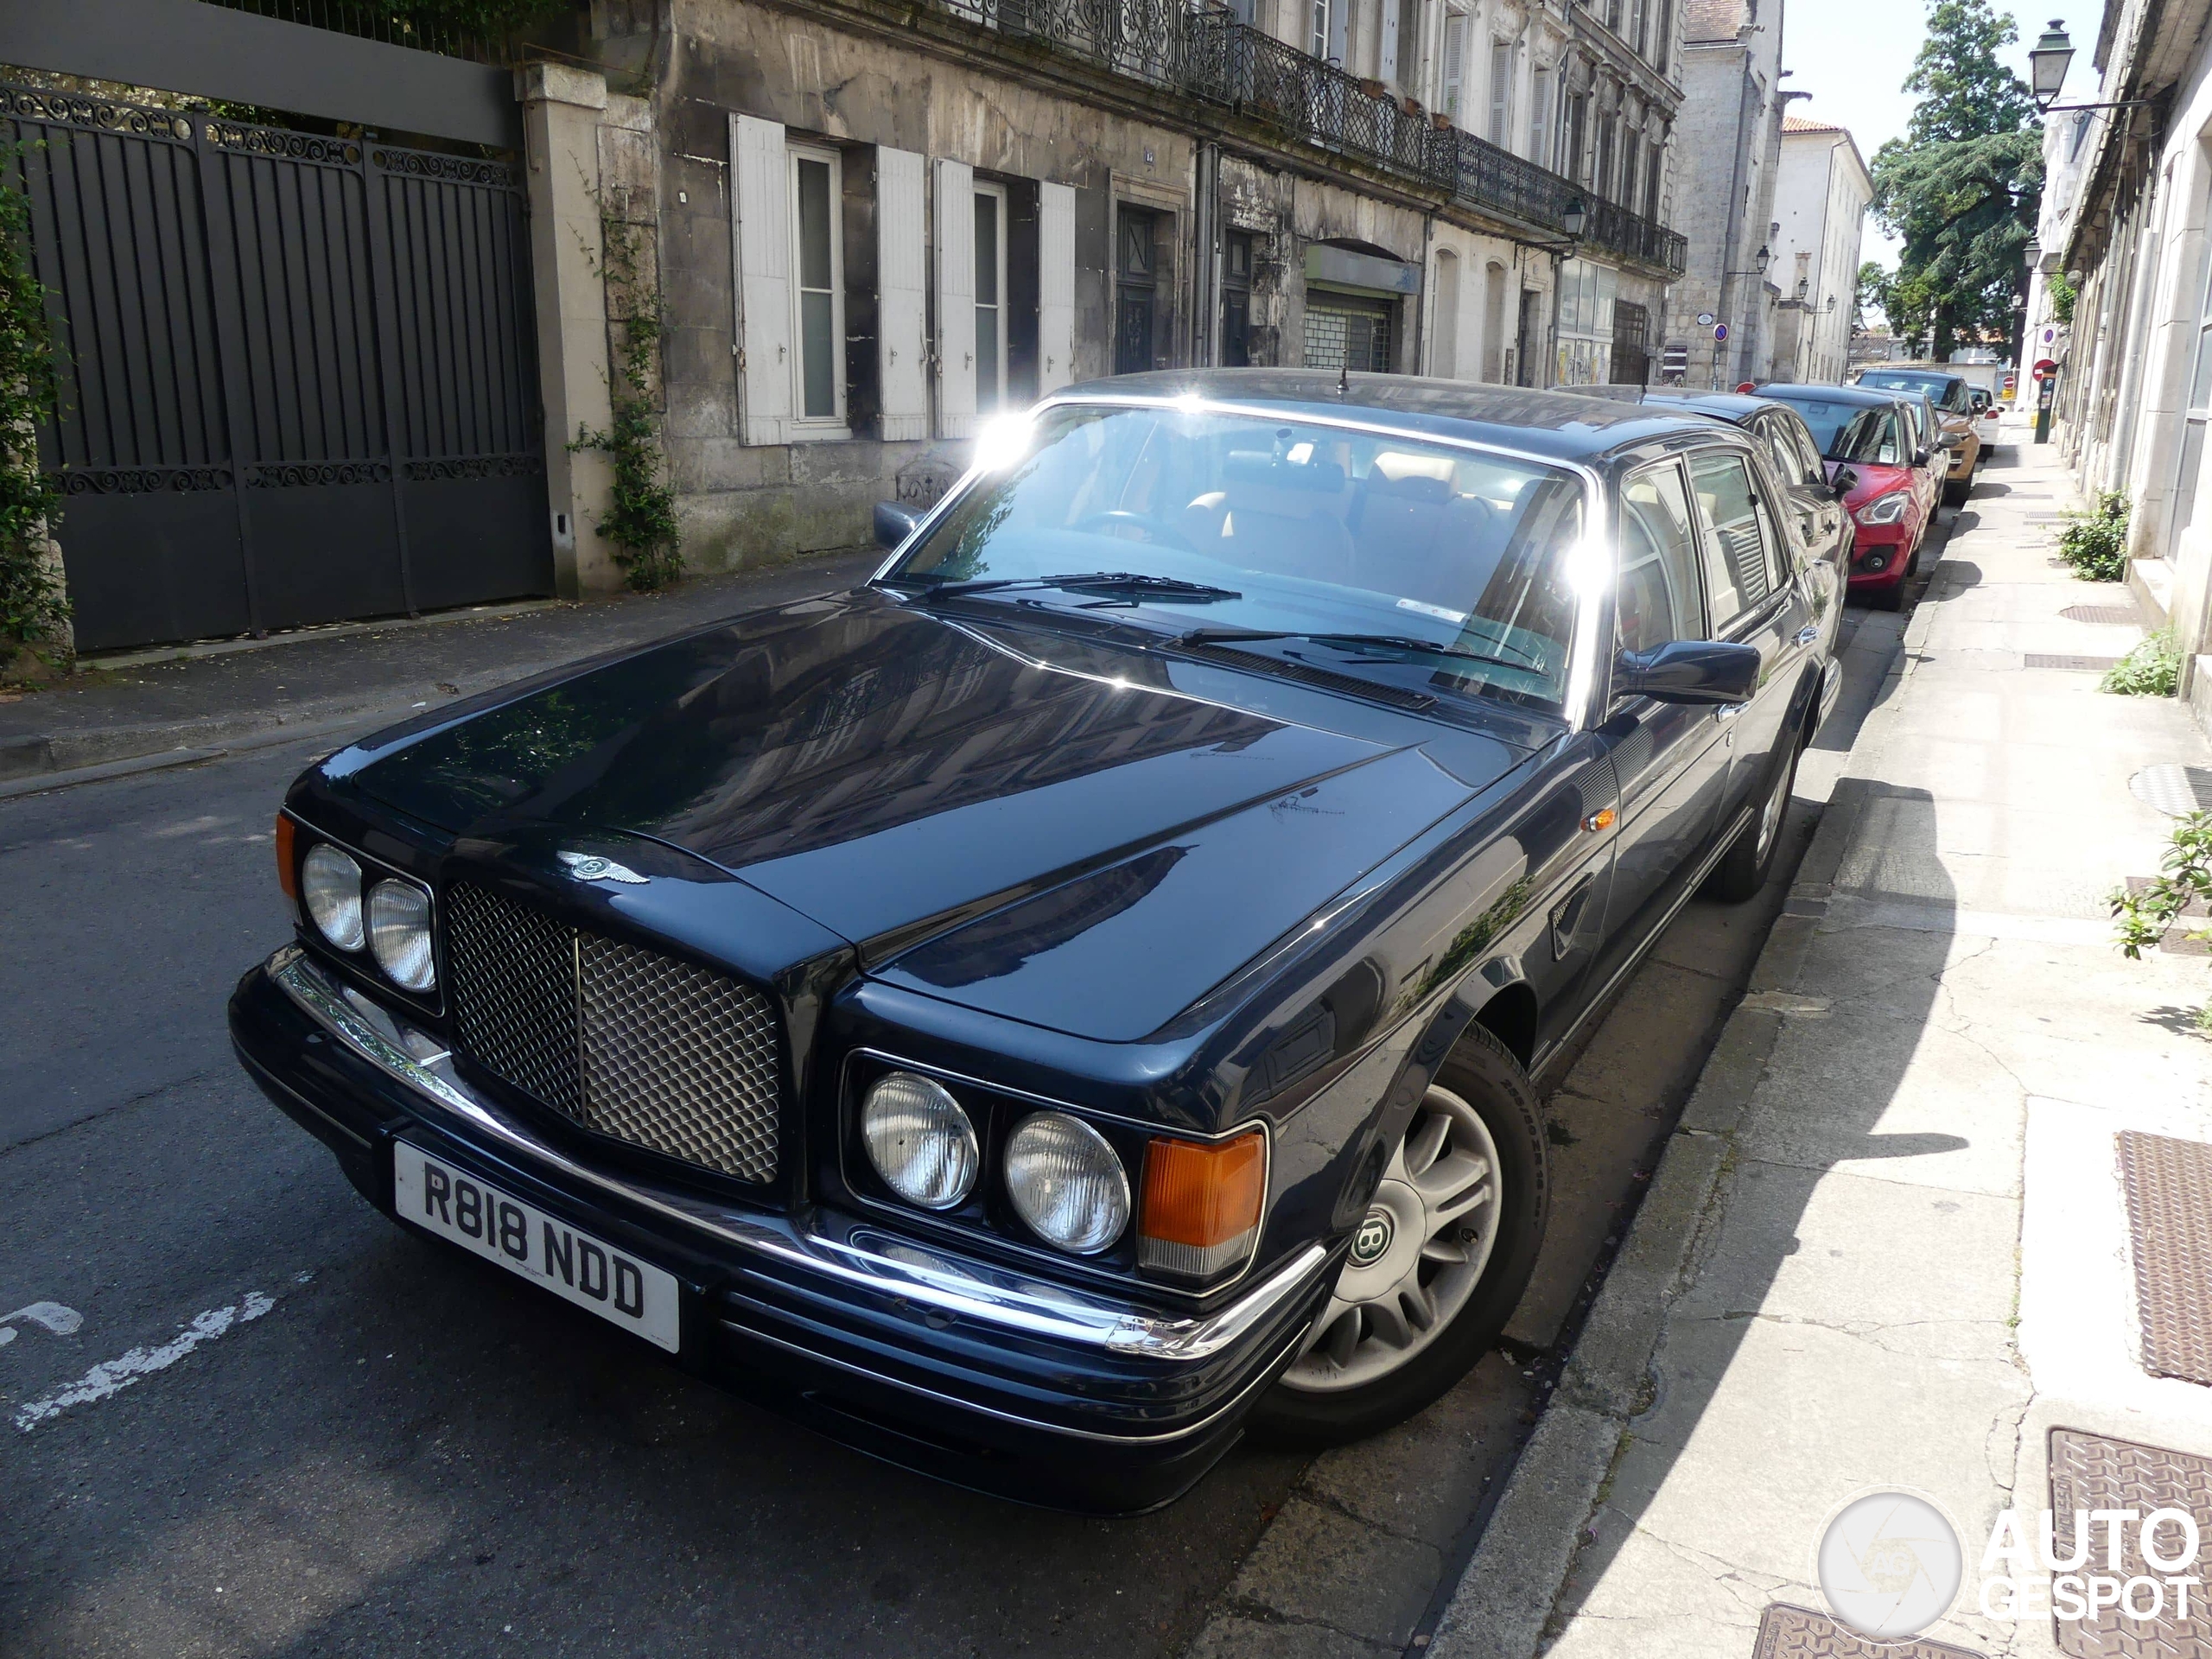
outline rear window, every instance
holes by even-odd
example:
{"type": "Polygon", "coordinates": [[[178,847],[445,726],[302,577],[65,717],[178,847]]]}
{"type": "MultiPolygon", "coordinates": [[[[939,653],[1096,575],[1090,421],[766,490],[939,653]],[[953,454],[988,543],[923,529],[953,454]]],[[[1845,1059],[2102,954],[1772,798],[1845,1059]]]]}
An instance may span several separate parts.
{"type": "Polygon", "coordinates": [[[1892,410],[1871,408],[1859,402],[1775,394],[1796,410],[1805,423],[1820,454],[1828,461],[1866,461],[1879,459],[1873,452],[1886,441],[1894,446],[1895,421],[1892,410]]]}
{"type": "Polygon", "coordinates": [[[1871,371],[1861,373],[1857,384],[1869,388],[1925,393],[1930,402],[1944,410],[1963,413],[1970,408],[1969,387],[1961,378],[1904,371],[1871,371]]]}

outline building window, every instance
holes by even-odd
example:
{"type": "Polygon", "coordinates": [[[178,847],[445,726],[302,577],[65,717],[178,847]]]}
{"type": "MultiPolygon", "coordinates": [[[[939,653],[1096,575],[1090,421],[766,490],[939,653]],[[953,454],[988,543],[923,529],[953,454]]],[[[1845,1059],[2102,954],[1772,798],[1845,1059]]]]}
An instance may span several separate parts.
{"type": "Polygon", "coordinates": [[[1649,315],[1645,307],[1624,301],[1617,301],[1613,308],[1611,347],[1609,378],[1611,384],[1641,385],[1648,382],[1649,372],[1649,315]]]}
{"type": "Polygon", "coordinates": [[[791,222],[793,264],[794,404],[798,420],[836,423],[844,419],[843,304],[841,160],[836,151],[793,146],[790,152],[791,222]]]}
{"type": "Polygon", "coordinates": [[[1609,113],[1599,117],[1597,131],[1597,151],[1594,162],[1594,192],[1599,198],[1609,201],[1614,199],[1617,117],[1609,113]]]}
{"type": "Polygon", "coordinates": [[[1157,315],[1159,213],[1124,205],[1118,208],[1116,323],[1114,362],[1116,373],[1143,372],[1160,365],[1154,358],[1157,315]]]}
{"type": "Polygon", "coordinates": [[[1500,148],[1510,148],[1511,136],[1513,47],[1510,41],[1493,41],[1490,64],[1489,141],[1500,148]]]}
{"type": "Polygon", "coordinates": [[[1576,92],[1567,98],[1562,138],[1563,151],[1558,170],[1578,183],[1586,182],[1588,176],[1585,142],[1587,127],[1589,98],[1587,92],[1576,92]]]}
{"type": "Polygon", "coordinates": [[[1661,219],[1661,200],[1663,176],[1665,140],[1663,133],[1653,139],[1646,160],[1642,213],[1654,220],[1661,219]]]}
{"type": "Polygon", "coordinates": [[[1007,194],[1003,185],[977,185],[974,205],[976,405],[979,414],[993,411],[1006,403],[1008,354],[1007,287],[1007,194]]]}
{"type": "Polygon", "coordinates": [[[1550,72],[1539,69],[1532,76],[1529,158],[1541,167],[1551,168],[1554,159],[1549,152],[1552,80],[1550,72]]]}
{"type": "Polygon", "coordinates": [[[1641,140],[1638,135],[1632,131],[1623,137],[1619,173],[1622,194],[1622,205],[1632,212],[1644,212],[1637,199],[1641,175],[1641,140]]]}
{"type": "Polygon", "coordinates": [[[2209,261],[2194,344],[2194,356],[2176,485],[2164,553],[2168,559],[2178,558],[2182,536],[2192,524],[2209,425],[2212,425],[2212,261],[2209,261]]]}
{"type": "Polygon", "coordinates": [[[1561,265],[1557,304],[1558,352],[1554,385],[1582,385],[1602,384],[1611,378],[1618,277],[1615,269],[1581,259],[1569,259],[1561,265]]]}
{"type": "Polygon", "coordinates": [[[1635,51],[1641,56],[1644,52],[1647,43],[1649,16],[1649,0],[1630,0],[1630,12],[1629,39],[1635,51]]]}
{"type": "Polygon", "coordinates": [[[1463,124],[1465,63],[1470,19],[1465,14],[1455,12],[1447,15],[1445,26],[1440,108],[1453,125],[1463,124]]]}
{"type": "Polygon", "coordinates": [[[1223,320],[1221,363],[1225,366],[1248,366],[1250,363],[1250,308],[1255,238],[1252,232],[1231,231],[1226,234],[1224,254],[1223,291],[1223,320]]]}

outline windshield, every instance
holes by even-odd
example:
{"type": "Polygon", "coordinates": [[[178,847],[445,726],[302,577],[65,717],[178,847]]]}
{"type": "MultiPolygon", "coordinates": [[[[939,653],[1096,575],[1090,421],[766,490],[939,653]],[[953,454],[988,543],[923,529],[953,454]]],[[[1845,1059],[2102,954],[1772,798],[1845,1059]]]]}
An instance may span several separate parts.
{"type": "Polygon", "coordinates": [[[1925,393],[1932,403],[1955,411],[1967,407],[1967,390],[1964,382],[1957,378],[1921,372],[1900,371],[1869,371],[1861,373],[1857,384],[1864,387],[1925,393]]]}
{"type": "Polygon", "coordinates": [[[1288,639],[1283,654],[1325,652],[1312,660],[1342,672],[1408,662],[1439,689],[1488,688],[1546,708],[1562,704],[1575,610],[1566,564],[1582,528],[1582,486],[1577,475],[1541,463],[1309,421],[1184,409],[1073,406],[1040,416],[1021,460],[963,495],[885,580],[902,586],[943,590],[961,583],[1034,583],[1019,599],[1088,612],[1138,608],[1178,632],[1198,627],[1225,636],[1255,630],[1288,639]]]}
{"type": "Polygon", "coordinates": [[[1825,460],[1862,463],[1901,464],[1895,409],[1870,408],[1863,404],[1796,397],[1782,397],[1803,418],[1825,460]]]}

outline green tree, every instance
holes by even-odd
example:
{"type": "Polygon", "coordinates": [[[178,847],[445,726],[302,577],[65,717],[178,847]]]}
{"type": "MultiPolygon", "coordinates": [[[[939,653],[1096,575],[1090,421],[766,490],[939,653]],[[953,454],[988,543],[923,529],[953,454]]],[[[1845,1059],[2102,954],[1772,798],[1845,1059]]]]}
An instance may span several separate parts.
{"type": "Polygon", "coordinates": [[[1961,342],[1996,344],[2010,334],[2012,298],[2023,281],[2022,251],[2032,234],[2042,188],[2041,136],[2030,90],[1996,56],[2018,36],[2014,22],[1993,12],[1987,0],[1930,0],[1926,37],[1904,90],[1921,95],[1905,137],[1883,144],[1873,160],[1876,217],[1903,244],[1897,269],[1879,296],[1892,327],[1913,351],[1945,359],[1961,342]]]}
{"type": "Polygon", "coordinates": [[[1890,275],[1878,262],[1869,260],[1862,263],[1858,276],[1854,296],[1852,325],[1854,330],[1866,327],[1866,315],[1869,305],[1879,305],[1881,294],[1890,275]]]}

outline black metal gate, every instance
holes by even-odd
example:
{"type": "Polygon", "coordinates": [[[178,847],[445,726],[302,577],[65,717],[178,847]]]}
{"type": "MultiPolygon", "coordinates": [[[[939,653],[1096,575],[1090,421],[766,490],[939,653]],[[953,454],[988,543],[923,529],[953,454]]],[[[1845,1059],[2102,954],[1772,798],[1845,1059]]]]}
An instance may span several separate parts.
{"type": "Polygon", "coordinates": [[[0,86],[9,171],[30,200],[33,269],[48,291],[61,393],[40,435],[41,461],[66,492],[60,534],[80,650],[253,632],[550,593],[552,583],[523,187],[516,168],[499,163],[26,88],[0,86]]]}

